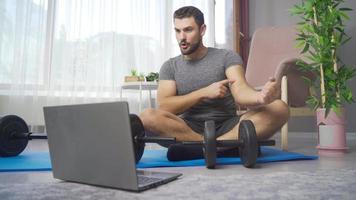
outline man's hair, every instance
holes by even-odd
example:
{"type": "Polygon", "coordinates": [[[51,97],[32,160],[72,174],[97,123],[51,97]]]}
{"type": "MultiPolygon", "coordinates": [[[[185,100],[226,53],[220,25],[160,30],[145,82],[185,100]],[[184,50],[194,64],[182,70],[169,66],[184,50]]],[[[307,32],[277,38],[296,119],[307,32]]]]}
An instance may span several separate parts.
{"type": "Polygon", "coordinates": [[[193,17],[195,21],[199,27],[204,24],[204,14],[197,8],[193,6],[185,6],[180,8],[174,12],[174,16],[173,19],[181,19],[186,18],[193,17]]]}

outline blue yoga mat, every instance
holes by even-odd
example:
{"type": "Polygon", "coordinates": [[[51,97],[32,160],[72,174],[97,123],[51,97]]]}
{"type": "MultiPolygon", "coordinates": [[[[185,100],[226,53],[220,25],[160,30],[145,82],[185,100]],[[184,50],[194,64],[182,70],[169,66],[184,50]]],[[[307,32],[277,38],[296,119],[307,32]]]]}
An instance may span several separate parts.
{"type": "MultiPolygon", "coordinates": [[[[51,171],[51,165],[49,156],[49,152],[25,152],[16,157],[0,158],[0,172],[21,171],[51,171]]],[[[167,160],[166,155],[167,149],[163,149],[161,150],[145,150],[143,157],[137,165],[138,168],[168,167],[202,166],[206,165],[204,159],[191,160],[187,161],[182,161],[172,162],[167,160]]],[[[313,160],[319,158],[316,156],[310,156],[298,153],[288,152],[279,150],[279,149],[267,147],[262,147],[262,156],[258,157],[257,163],[262,163],[282,161],[299,160],[313,160]]],[[[237,157],[229,158],[218,158],[217,161],[218,165],[222,165],[241,164],[241,159],[237,157]]]]}

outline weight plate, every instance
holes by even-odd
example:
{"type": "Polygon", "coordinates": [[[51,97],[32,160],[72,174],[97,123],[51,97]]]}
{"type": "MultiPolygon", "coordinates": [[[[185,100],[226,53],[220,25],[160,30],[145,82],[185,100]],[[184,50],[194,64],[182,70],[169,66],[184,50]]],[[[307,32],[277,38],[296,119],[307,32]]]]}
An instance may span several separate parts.
{"type": "Polygon", "coordinates": [[[15,133],[16,134],[23,133],[28,133],[29,131],[28,127],[25,121],[21,118],[15,115],[8,115],[1,118],[0,119],[0,156],[5,157],[16,156],[20,154],[26,147],[28,143],[28,138],[14,138],[15,133]]]}
{"type": "Polygon", "coordinates": [[[215,168],[216,162],[216,154],[217,150],[215,130],[215,125],[214,121],[208,121],[206,122],[205,123],[204,142],[204,143],[203,147],[206,166],[208,169],[212,169],[215,168]]]}
{"type": "Polygon", "coordinates": [[[142,157],[144,150],[145,146],[145,142],[142,140],[138,140],[138,138],[143,138],[145,135],[144,127],[142,123],[142,122],[138,116],[134,114],[130,114],[131,131],[132,133],[133,143],[135,154],[135,160],[137,164],[142,157]]]}
{"type": "Polygon", "coordinates": [[[243,165],[248,168],[249,168],[253,167],[256,162],[257,158],[258,150],[257,138],[255,128],[253,123],[249,120],[244,120],[240,122],[239,129],[239,141],[242,141],[243,143],[239,148],[240,157],[243,165]]]}

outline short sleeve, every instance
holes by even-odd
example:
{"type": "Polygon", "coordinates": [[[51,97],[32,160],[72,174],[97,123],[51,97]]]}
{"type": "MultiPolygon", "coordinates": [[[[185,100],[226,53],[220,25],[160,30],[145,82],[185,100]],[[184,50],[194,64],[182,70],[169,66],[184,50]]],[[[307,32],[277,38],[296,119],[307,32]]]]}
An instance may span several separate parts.
{"type": "Polygon", "coordinates": [[[172,65],[170,61],[171,60],[167,60],[162,66],[159,73],[159,79],[162,80],[175,80],[174,75],[174,70],[172,65]]]}
{"type": "Polygon", "coordinates": [[[225,55],[225,70],[231,66],[236,65],[241,65],[241,66],[243,65],[243,61],[239,54],[238,54],[235,52],[231,50],[227,50],[226,54],[225,55]]]}

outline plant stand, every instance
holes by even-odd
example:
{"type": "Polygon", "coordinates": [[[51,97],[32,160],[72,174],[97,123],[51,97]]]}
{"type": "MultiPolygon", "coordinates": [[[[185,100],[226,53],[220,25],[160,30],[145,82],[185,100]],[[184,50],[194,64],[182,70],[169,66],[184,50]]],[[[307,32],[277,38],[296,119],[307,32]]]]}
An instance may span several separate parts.
{"type": "Polygon", "coordinates": [[[318,109],[316,113],[317,114],[318,136],[318,145],[317,147],[319,155],[332,156],[338,156],[342,155],[346,153],[348,149],[346,145],[346,137],[345,128],[346,122],[344,110],[342,110],[340,114],[338,114],[331,110],[327,117],[325,119],[325,109],[318,109]]]}

